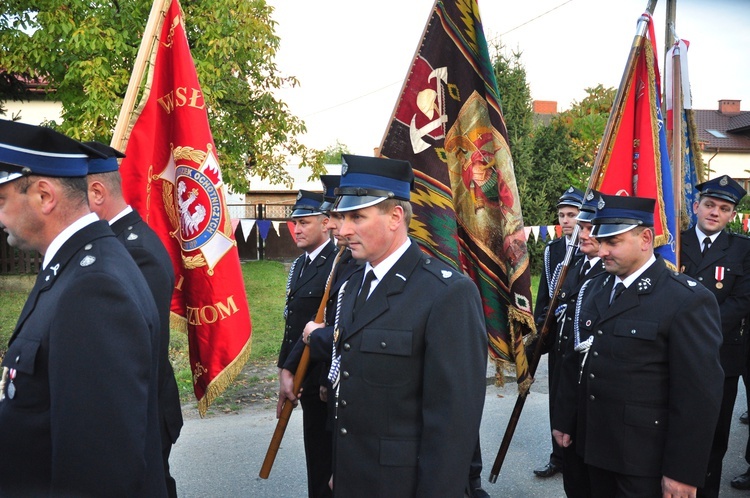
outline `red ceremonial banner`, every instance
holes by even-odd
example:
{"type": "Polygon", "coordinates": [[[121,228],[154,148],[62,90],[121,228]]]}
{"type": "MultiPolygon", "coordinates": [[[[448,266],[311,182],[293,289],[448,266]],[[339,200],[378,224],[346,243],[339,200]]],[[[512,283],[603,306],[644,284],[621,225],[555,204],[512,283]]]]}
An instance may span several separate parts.
{"type": "Polygon", "coordinates": [[[656,199],[654,219],[655,245],[659,254],[674,267],[676,260],[675,233],[677,229],[671,166],[668,155],[664,122],[661,112],[661,87],[653,22],[649,14],[644,14],[648,19],[648,32],[641,51],[637,57],[633,74],[622,90],[625,96],[625,106],[613,132],[614,140],[605,156],[603,169],[595,188],[604,194],[646,197],[656,199]]]}
{"type": "Polygon", "coordinates": [[[199,410],[202,417],[214,399],[224,391],[245,364],[251,349],[251,323],[233,227],[226,205],[221,172],[205,104],[188,44],[179,2],[171,0],[150,60],[152,64],[145,93],[138,108],[131,119],[121,171],[125,198],[160,236],[172,259],[176,278],[176,286],[172,301],[173,317],[187,327],[194,388],[199,410]]]}

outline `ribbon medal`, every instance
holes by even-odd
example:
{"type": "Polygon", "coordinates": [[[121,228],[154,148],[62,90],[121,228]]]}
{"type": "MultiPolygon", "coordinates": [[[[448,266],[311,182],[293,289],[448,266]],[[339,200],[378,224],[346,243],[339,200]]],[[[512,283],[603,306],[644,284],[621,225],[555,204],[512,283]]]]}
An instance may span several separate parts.
{"type": "Polygon", "coordinates": [[[10,399],[14,398],[16,393],[16,389],[15,385],[13,381],[15,378],[17,373],[16,369],[11,368],[9,371],[9,383],[7,389],[7,394],[10,399]]]}
{"type": "Polygon", "coordinates": [[[722,281],[724,278],[724,272],[725,268],[720,266],[715,267],[715,272],[716,288],[718,289],[722,289],[724,285],[722,281]]]}

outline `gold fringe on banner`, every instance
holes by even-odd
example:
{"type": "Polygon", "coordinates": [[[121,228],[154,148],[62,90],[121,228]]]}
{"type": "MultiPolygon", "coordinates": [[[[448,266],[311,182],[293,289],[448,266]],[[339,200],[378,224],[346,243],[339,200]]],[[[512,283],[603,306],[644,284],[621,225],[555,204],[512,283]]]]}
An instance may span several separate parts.
{"type": "Polygon", "coordinates": [[[201,418],[205,417],[206,412],[210,406],[229,386],[241,371],[248,360],[250,356],[252,348],[252,334],[248,340],[234,360],[223,369],[208,385],[203,397],[198,402],[198,410],[201,418]]]}

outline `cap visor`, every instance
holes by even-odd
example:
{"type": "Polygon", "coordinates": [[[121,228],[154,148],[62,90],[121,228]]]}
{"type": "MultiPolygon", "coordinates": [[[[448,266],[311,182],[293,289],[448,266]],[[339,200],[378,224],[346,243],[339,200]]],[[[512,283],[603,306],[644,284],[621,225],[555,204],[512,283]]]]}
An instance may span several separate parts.
{"type": "Polygon", "coordinates": [[[336,203],[335,201],[332,211],[337,212],[343,212],[366,208],[377,204],[387,199],[387,197],[364,196],[348,195],[337,197],[336,203]]]}
{"type": "Polygon", "coordinates": [[[576,220],[579,221],[590,222],[595,218],[596,214],[595,212],[585,211],[587,210],[581,210],[577,216],[576,215],[576,220]]]}
{"type": "Polygon", "coordinates": [[[295,218],[311,216],[319,215],[324,214],[318,209],[314,210],[310,209],[298,208],[293,211],[290,218],[295,218]]]}
{"type": "Polygon", "coordinates": [[[710,197],[729,202],[735,205],[738,203],[738,199],[726,194],[713,191],[706,191],[701,193],[701,197],[710,197]]]}
{"type": "Polygon", "coordinates": [[[591,234],[593,237],[600,238],[610,237],[624,233],[638,226],[639,225],[633,224],[602,224],[596,225],[596,223],[593,227],[591,234]]]}
{"type": "Polygon", "coordinates": [[[17,166],[5,163],[0,163],[0,184],[9,182],[19,178],[23,176],[22,168],[17,166]]]}

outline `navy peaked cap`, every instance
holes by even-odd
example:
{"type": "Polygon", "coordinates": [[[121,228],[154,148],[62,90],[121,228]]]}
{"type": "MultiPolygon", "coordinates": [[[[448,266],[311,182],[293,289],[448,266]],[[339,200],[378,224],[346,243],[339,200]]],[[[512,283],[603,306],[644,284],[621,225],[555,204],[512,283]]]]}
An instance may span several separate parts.
{"type": "Polygon", "coordinates": [[[324,200],[320,207],[321,211],[326,212],[330,211],[335,201],[335,190],[340,184],[341,175],[321,175],[320,179],[324,190],[324,200]]]}
{"type": "Polygon", "coordinates": [[[579,221],[589,222],[590,223],[597,213],[599,203],[601,199],[601,193],[595,190],[590,190],[586,195],[582,205],[581,205],[579,213],[576,218],[579,221]]]}
{"type": "Polygon", "coordinates": [[[601,238],[614,236],[628,231],[638,226],[653,227],[654,223],[654,217],[655,199],[639,197],[606,195],[602,193],[596,214],[592,220],[593,227],[592,236],[601,238]]]}
{"type": "Polygon", "coordinates": [[[341,212],[359,209],[371,206],[388,199],[410,200],[410,192],[414,183],[414,174],[411,166],[408,161],[376,157],[349,155],[345,153],[342,157],[342,172],[340,186],[336,190],[337,198],[333,210],[341,212]]]}
{"type": "Polygon", "coordinates": [[[88,173],[90,174],[103,173],[117,171],[119,168],[118,158],[124,158],[125,154],[116,149],[102,143],[94,141],[84,142],[84,144],[107,156],[104,158],[90,158],[88,162],[88,173]]]}
{"type": "Polygon", "coordinates": [[[22,176],[35,175],[51,177],[84,177],[88,171],[88,160],[92,158],[105,158],[103,154],[92,148],[49,128],[0,119],[0,183],[12,181],[22,176]]]}
{"type": "Polygon", "coordinates": [[[580,208],[583,202],[584,192],[577,188],[572,186],[570,186],[560,197],[557,204],[557,208],[564,206],[569,206],[577,208],[580,208]]]}
{"type": "Polygon", "coordinates": [[[324,200],[324,196],[321,194],[304,190],[299,190],[291,217],[294,218],[310,216],[323,214],[320,207],[324,200]]]}
{"type": "Polygon", "coordinates": [[[700,196],[707,196],[716,198],[730,202],[736,205],[747,193],[743,186],[733,179],[726,175],[718,177],[696,185],[695,188],[700,191],[700,196]]]}

